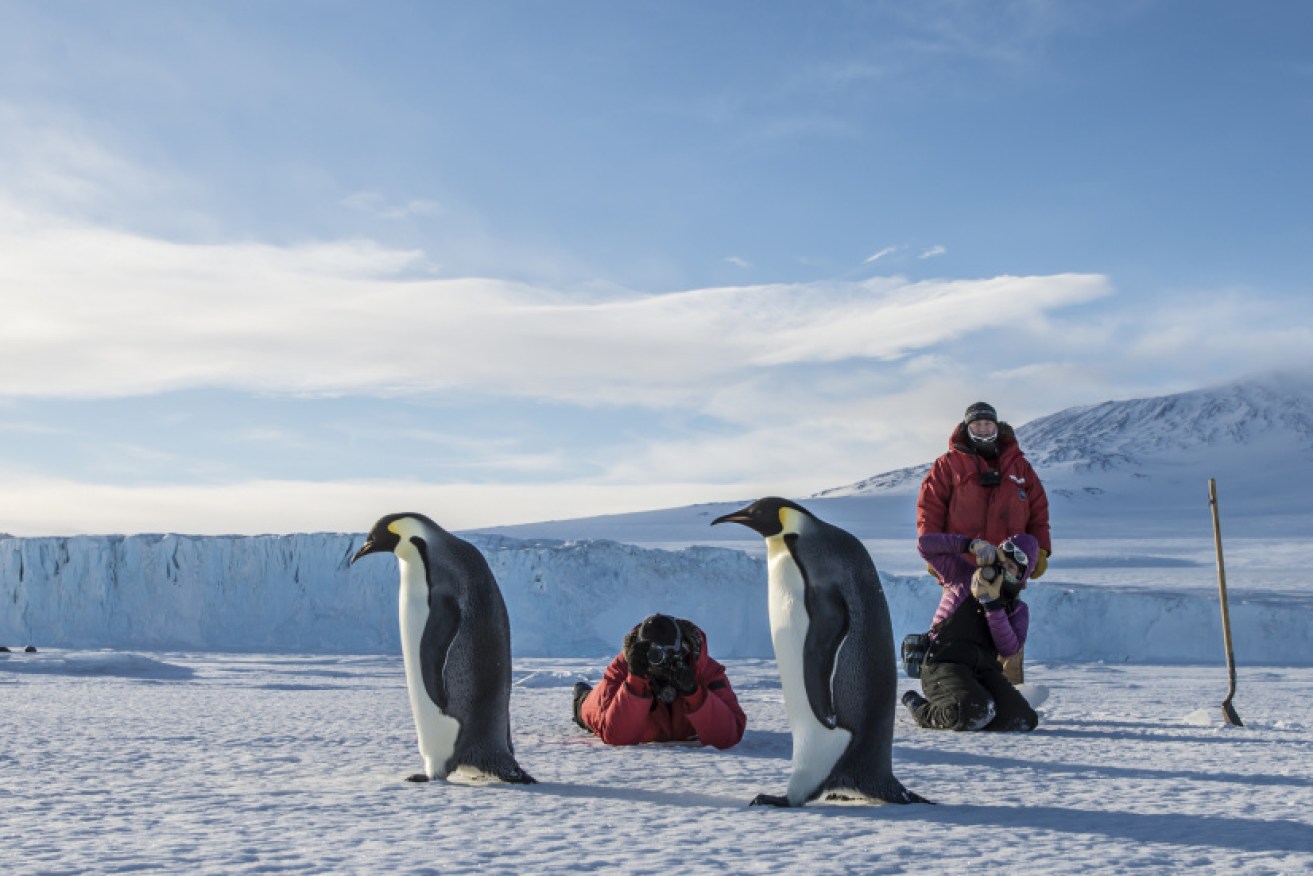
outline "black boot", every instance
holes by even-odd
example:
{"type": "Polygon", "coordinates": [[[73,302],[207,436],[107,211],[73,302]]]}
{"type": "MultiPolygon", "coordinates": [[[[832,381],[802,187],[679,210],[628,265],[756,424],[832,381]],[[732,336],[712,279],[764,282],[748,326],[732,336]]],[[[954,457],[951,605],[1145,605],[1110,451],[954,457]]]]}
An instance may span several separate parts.
{"type": "Polygon", "coordinates": [[[914,714],[921,706],[927,702],[926,698],[914,690],[909,689],[901,696],[901,703],[905,706],[914,714]]]}
{"type": "Polygon", "coordinates": [[[574,684],[573,703],[573,719],[576,724],[582,728],[591,732],[591,728],[582,720],[581,713],[581,708],[584,701],[592,690],[592,686],[582,681],[574,684]]]}

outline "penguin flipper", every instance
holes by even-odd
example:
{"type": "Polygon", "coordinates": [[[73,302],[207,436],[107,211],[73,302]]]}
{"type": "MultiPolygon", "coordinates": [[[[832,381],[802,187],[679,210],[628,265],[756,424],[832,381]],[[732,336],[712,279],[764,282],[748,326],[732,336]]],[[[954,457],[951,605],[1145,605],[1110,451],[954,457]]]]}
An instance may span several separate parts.
{"type": "Polygon", "coordinates": [[[420,643],[420,665],[425,688],[431,700],[445,713],[448,707],[448,699],[444,671],[448,650],[460,626],[461,615],[459,605],[454,596],[437,594],[431,591],[429,615],[420,643]]]}
{"type": "Polygon", "coordinates": [[[837,715],[834,705],[831,681],[839,649],[848,631],[849,617],[846,604],[836,588],[807,586],[805,600],[809,621],[804,643],[803,665],[804,669],[804,681],[810,707],[817,720],[825,727],[833,728],[837,727],[837,715]]]}

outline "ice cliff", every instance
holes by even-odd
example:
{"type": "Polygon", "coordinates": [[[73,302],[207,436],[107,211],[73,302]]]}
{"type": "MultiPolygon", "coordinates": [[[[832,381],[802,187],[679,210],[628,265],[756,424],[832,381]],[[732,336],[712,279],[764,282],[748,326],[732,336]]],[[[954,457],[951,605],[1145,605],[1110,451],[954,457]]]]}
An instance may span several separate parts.
{"type": "MultiPolygon", "coordinates": [[[[92,649],[265,651],[329,653],[398,653],[396,609],[397,567],[391,556],[369,557],[350,567],[347,560],[363,541],[362,535],[321,533],[283,536],[205,537],[167,535],[49,538],[0,538],[0,644],[92,649]]],[[[691,618],[706,629],[714,656],[771,658],[764,561],[736,550],[708,547],[656,551],[608,541],[567,542],[471,535],[489,561],[507,601],[515,656],[608,656],[616,651],[623,632],[648,613],[663,611],[691,618]]],[[[1216,592],[1036,585],[1027,595],[1034,619],[1027,658],[1040,661],[1222,662],[1220,618],[1216,592]]],[[[1288,597],[1233,600],[1231,611],[1237,659],[1244,663],[1313,665],[1313,633],[1303,619],[1309,605],[1291,606],[1288,597]]],[[[928,577],[883,576],[897,639],[928,624],[939,587],[928,577]]]]}

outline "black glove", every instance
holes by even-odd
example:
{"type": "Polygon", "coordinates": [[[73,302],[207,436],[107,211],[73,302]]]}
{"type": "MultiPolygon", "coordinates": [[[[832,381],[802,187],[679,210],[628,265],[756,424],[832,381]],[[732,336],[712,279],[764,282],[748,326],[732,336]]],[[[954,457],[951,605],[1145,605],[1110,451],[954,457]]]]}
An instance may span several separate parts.
{"type": "Polygon", "coordinates": [[[696,692],[698,684],[695,668],[687,661],[681,659],[672,668],[670,675],[671,681],[678,693],[682,696],[689,696],[696,692]]]}
{"type": "Polygon", "coordinates": [[[630,674],[638,677],[647,678],[650,672],[649,651],[650,643],[638,639],[637,627],[624,637],[623,655],[628,665],[630,674]]]}

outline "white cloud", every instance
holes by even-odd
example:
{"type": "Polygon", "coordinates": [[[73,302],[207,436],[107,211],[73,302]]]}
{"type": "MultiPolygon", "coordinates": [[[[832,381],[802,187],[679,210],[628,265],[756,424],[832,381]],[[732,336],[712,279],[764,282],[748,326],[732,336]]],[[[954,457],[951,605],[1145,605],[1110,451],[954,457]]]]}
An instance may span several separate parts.
{"type": "Polygon", "coordinates": [[[941,245],[935,245],[928,248],[921,253],[918,258],[923,259],[927,259],[939,256],[945,254],[947,251],[945,247],[941,245]]]}
{"type": "Polygon", "coordinates": [[[282,247],[255,244],[185,245],[76,224],[0,221],[0,249],[11,255],[0,264],[0,396],[124,396],[206,385],[278,392],[383,394],[450,389],[596,403],[627,400],[639,389],[658,405],[703,395],[706,384],[762,368],[857,359],[894,360],[973,331],[1016,324],[1016,313],[1040,313],[1106,296],[1112,290],[1100,276],[1017,277],[912,283],[892,277],[859,282],[729,287],[583,300],[557,290],[489,279],[409,280],[398,275],[422,261],[424,254],[357,241],[282,247]]]}
{"type": "Polygon", "coordinates": [[[745,269],[751,266],[749,264],[746,260],[736,256],[729,256],[722,259],[726,262],[745,269]]]}
{"type": "Polygon", "coordinates": [[[863,264],[868,264],[873,263],[881,259],[898,251],[898,247],[894,246],[890,246],[882,249],[869,256],[864,260],[863,264]]]}

